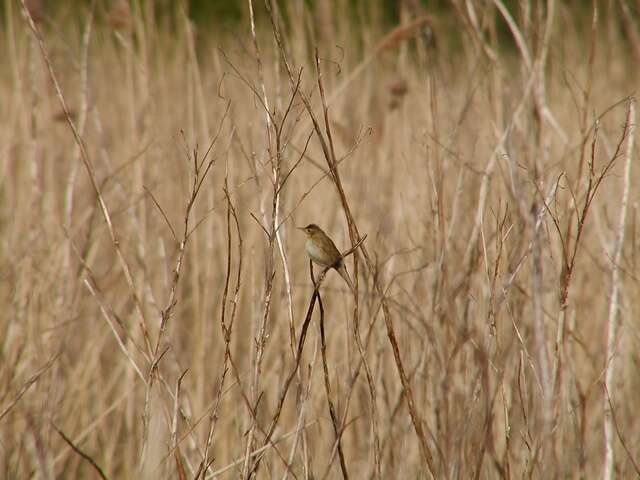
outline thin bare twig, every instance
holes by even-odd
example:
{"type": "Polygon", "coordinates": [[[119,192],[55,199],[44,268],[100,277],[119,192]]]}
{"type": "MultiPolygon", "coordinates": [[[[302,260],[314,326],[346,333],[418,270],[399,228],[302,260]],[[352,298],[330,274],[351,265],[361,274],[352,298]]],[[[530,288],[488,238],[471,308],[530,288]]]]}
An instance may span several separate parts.
{"type": "Polygon", "coordinates": [[[628,457],[635,469],[637,477],[640,477],[640,467],[634,458],[634,456],[629,449],[619,428],[618,423],[615,416],[615,412],[608,389],[606,383],[603,386],[608,404],[608,410],[612,421],[616,431],[616,433],[628,457]]]}
{"type": "Polygon", "coordinates": [[[39,378],[51,368],[60,355],[60,352],[55,355],[43,366],[26,381],[22,386],[18,392],[14,397],[0,413],[0,421],[12,410],[22,397],[39,379],[39,378]]]}
{"type": "Polygon", "coordinates": [[[82,450],[76,445],[74,444],[72,440],[65,435],[63,431],[58,428],[55,423],[51,422],[52,426],[68,445],[81,457],[89,463],[99,476],[103,480],[108,480],[108,478],[101,467],[97,463],[93,458],[82,450]]]}

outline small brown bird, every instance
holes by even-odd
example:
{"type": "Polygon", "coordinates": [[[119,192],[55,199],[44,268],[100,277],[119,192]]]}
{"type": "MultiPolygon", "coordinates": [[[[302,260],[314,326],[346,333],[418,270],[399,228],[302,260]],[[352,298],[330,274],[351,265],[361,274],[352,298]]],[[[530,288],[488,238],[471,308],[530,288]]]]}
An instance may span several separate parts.
{"type": "Polygon", "coordinates": [[[303,230],[307,236],[305,247],[307,253],[313,262],[325,268],[334,268],[346,282],[353,292],[354,288],[348,273],[341,254],[333,242],[329,237],[321,228],[314,224],[310,224],[305,227],[298,227],[298,229],[303,230]]]}

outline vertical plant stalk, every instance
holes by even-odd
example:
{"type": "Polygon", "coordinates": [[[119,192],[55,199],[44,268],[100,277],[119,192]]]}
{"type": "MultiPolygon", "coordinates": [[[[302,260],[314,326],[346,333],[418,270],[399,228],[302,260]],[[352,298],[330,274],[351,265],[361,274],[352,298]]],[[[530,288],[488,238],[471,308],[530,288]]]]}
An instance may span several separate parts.
{"type": "Polygon", "coordinates": [[[602,478],[606,480],[611,480],[614,475],[614,456],[613,445],[615,432],[612,408],[612,403],[609,399],[609,395],[613,397],[614,393],[616,342],[620,304],[620,279],[619,266],[622,256],[630,190],[632,160],[634,148],[636,121],[635,99],[630,99],[627,117],[628,132],[624,178],[624,183],[618,227],[614,243],[611,268],[611,290],[607,328],[607,351],[605,369],[605,379],[604,386],[607,394],[603,395],[604,409],[604,423],[605,457],[602,478]]]}
{"type": "MultiPolygon", "coordinates": [[[[189,463],[187,458],[183,459],[180,448],[180,443],[178,440],[178,421],[180,409],[180,401],[181,385],[184,378],[188,372],[188,369],[185,369],[177,381],[175,390],[171,424],[171,433],[170,431],[171,440],[170,445],[173,452],[176,465],[176,472],[179,480],[186,480],[186,474],[184,466],[185,459],[188,465],[189,463]]],[[[193,471],[190,467],[189,471],[193,471]]]]}
{"type": "MultiPolygon", "coordinates": [[[[293,464],[295,454],[297,450],[300,439],[302,436],[303,460],[303,469],[305,473],[305,478],[308,478],[308,465],[304,457],[304,452],[306,449],[307,439],[303,436],[305,413],[305,407],[311,391],[312,383],[309,380],[300,395],[301,400],[300,403],[297,423],[294,436],[290,450],[288,461],[288,468],[283,475],[282,480],[287,480],[289,476],[291,467],[293,464]]],[[[318,347],[318,343],[316,340],[314,350],[310,364],[309,371],[309,377],[313,376],[313,371],[316,363],[318,347]]]]}
{"type": "MultiPolygon", "coordinates": [[[[339,427],[335,407],[331,395],[331,391],[326,352],[326,341],[324,323],[324,309],[320,293],[318,292],[318,302],[320,314],[320,320],[319,324],[321,343],[321,349],[323,369],[325,389],[328,405],[329,412],[336,441],[342,475],[345,480],[349,478],[343,451],[341,439],[341,432],[339,427]]],[[[310,259],[309,264],[311,278],[314,285],[317,284],[313,275],[313,269],[312,262],[310,259]]]]}
{"type": "Polygon", "coordinates": [[[209,460],[209,451],[211,447],[218,418],[218,412],[231,359],[231,353],[230,342],[237,310],[243,263],[243,242],[236,209],[232,202],[228,187],[228,169],[223,183],[227,206],[226,222],[227,226],[227,260],[224,286],[221,307],[221,315],[220,324],[225,346],[222,371],[215,403],[210,416],[210,423],[204,455],[195,477],[196,480],[205,475],[214,459],[209,460]],[[231,312],[229,321],[226,320],[226,306],[231,274],[232,254],[231,216],[233,216],[238,242],[238,266],[231,312]]]}
{"type": "MultiPolygon", "coordinates": [[[[534,266],[533,278],[534,284],[534,330],[537,344],[539,362],[543,387],[543,397],[544,439],[548,433],[555,432],[552,428],[553,408],[552,404],[554,387],[550,365],[549,352],[547,347],[543,308],[543,292],[544,278],[543,261],[540,234],[532,229],[534,237],[533,262],[534,266]]],[[[533,74],[537,80],[535,84],[535,117],[538,134],[538,140],[536,158],[541,160],[535,166],[536,178],[546,169],[548,153],[545,147],[544,120],[554,127],[563,141],[567,143],[567,136],[561,129],[549,109],[546,102],[546,80],[545,75],[549,45],[555,13],[555,0],[547,0],[544,22],[543,31],[539,54],[533,67],[533,74]]],[[[555,445],[552,444],[551,449],[555,455],[555,445]]],[[[556,357],[560,356],[562,352],[556,351],[556,357]]],[[[535,218],[531,218],[531,224],[535,223],[535,218]]],[[[538,182],[538,177],[533,180],[538,182]]],[[[558,437],[554,434],[554,439],[558,437]]]]}
{"type": "MultiPolygon", "coordinates": [[[[555,354],[553,358],[553,400],[555,404],[556,413],[563,403],[564,365],[572,354],[566,351],[565,344],[565,336],[569,289],[569,284],[567,283],[561,286],[561,296],[559,304],[559,310],[556,325],[555,354]]],[[[588,120],[590,101],[593,83],[593,72],[597,43],[598,7],[597,0],[593,0],[593,5],[591,29],[591,37],[588,61],[586,85],[583,94],[583,108],[580,123],[580,133],[582,138],[577,179],[582,178],[582,174],[588,149],[588,120]]],[[[569,209],[569,217],[566,230],[567,245],[571,237],[573,226],[573,219],[578,209],[569,209]]],[[[572,368],[568,369],[569,375],[574,377],[573,382],[577,390],[580,390],[572,368]]],[[[563,277],[562,281],[570,281],[570,277],[563,277]]]]}
{"type": "MultiPolygon", "coordinates": [[[[78,125],[79,136],[83,137],[84,133],[88,114],[89,92],[89,50],[91,39],[93,24],[94,9],[91,8],[82,39],[82,49],[80,67],[80,102],[81,106],[79,114],[78,125]]],[[[77,160],[71,164],[65,191],[65,206],[64,204],[65,217],[64,224],[66,229],[70,232],[72,228],[72,220],[73,206],[74,188],[81,159],[80,157],[81,153],[78,147],[77,152],[77,160]]],[[[72,249],[71,240],[69,240],[65,254],[62,270],[71,273],[70,264],[70,260],[72,249]]],[[[71,277],[66,281],[71,285],[71,277]]]]}
{"type": "MultiPolygon", "coordinates": [[[[281,191],[286,178],[281,179],[279,162],[277,167],[272,169],[275,195],[275,206],[273,224],[279,226],[274,231],[279,253],[283,264],[283,268],[290,332],[292,353],[295,353],[295,328],[293,316],[293,304],[291,282],[289,268],[282,237],[281,224],[279,220],[281,196],[281,191]]],[[[267,131],[269,148],[271,148],[271,131],[273,124],[270,114],[269,105],[264,79],[264,74],[262,62],[256,34],[255,21],[252,0],[248,0],[249,6],[251,30],[254,52],[258,69],[258,75],[262,96],[263,103],[265,110],[265,119],[267,123],[267,131]]],[[[280,161],[280,152],[276,152],[276,156],[280,161]]],[[[280,130],[284,124],[283,120],[280,130]]],[[[280,102],[277,102],[277,109],[280,102]]],[[[278,70],[276,67],[276,74],[278,70]]]]}
{"type": "MultiPolygon", "coordinates": [[[[272,198],[272,206],[266,256],[265,275],[265,284],[262,303],[262,313],[259,324],[255,326],[254,335],[255,346],[253,360],[253,368],[251,384],[251,397],[254,404],[253,409],[256,410],[259,397],[259,383],[262,363],[267,334],[267,329],[275,274],[274,263],[274,244],[276,217],[279,204],[280,162],[279,137],[277,141],[275,156],[272,148],[271,117],[264,83],[262,63],[256,35],[253,5],[252,0],[248,0],[248,4],[255,58],[257,64],[259,80],[262,88],[262,100],[266,118],[267,148],[272,169],[274,186],[274,194],[272,198]]],[[[255,413],[252,417],[250,428],[246,436],[245,459],[242,471],[242,478],[248,479],[251,465],[250,454],[253,449],[254,436],[256,427],[256,418],[255,413]]],[[[264,217],[263,221],[270,221],[264,217]]]]}

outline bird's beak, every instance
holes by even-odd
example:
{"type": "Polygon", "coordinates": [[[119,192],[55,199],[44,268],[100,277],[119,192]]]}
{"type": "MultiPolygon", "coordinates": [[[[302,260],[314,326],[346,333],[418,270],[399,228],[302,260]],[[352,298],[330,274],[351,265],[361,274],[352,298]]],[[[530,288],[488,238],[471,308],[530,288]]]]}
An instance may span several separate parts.
{"type": "Polygon", "coordinates": [[[305,230],[305,227],[297,227],[295,228],[303,231],[305,230]]]}

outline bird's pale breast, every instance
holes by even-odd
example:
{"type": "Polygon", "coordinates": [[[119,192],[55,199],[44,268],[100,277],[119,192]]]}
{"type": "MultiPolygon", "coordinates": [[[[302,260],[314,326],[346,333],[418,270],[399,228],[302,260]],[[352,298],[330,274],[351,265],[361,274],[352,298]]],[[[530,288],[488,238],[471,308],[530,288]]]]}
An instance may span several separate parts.
{"type": "Polygon", "coordinates": [[[325,267],[332,266],[335,261],[330,255],[326,252],[315,242],[311,239],[307,239],[305,244],[305,248],[308,254],[312,261],[320,265],[325,267]]]}

